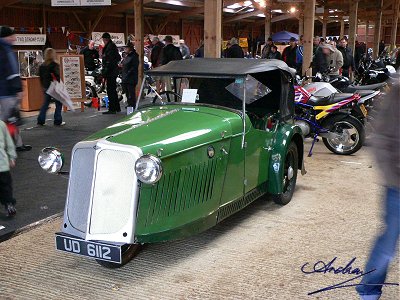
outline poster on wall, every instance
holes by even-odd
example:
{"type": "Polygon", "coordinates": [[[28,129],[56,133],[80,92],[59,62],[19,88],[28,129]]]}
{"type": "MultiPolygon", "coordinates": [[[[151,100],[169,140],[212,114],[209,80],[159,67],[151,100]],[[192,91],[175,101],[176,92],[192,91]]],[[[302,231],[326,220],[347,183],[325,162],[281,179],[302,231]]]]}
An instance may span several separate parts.
{"type": "Polygon", "coordinates": [[[46,35],[44,34],[17,34],[15,35],[16,39],[14,45],[45,45],[46,41],[46,35]]]}
{"type": "MultiPolygon", "coordinates": [[[[112,41],[116,44],[117,47],[125,46],[125,34],[123,33],[110,33],[112,41]]],[[[92,39],[95,43],[95,45],[101,45],[103,44],[102,37],[103,32],[93,32],[92,35],[92,39]]]]}
{"type": "Polygon", "coordinates": [[[81,0],[51,0],[51,6],[80,6],[80,5],[81,0]]]}
{"type": "Polygon", "coordinates": [[[60,58],[60,68],[61,78],[66,86],[67,90],[73,101],[84,101],[86,96],[85,93],[85,87],[84,66],[83,55],[61,55],[60,58]]]}
{"type": "Polygon", "coordinates": [[[80,0],[81,2],[81,6],[106,6],[111,5],[111,0],[80,0]]]}

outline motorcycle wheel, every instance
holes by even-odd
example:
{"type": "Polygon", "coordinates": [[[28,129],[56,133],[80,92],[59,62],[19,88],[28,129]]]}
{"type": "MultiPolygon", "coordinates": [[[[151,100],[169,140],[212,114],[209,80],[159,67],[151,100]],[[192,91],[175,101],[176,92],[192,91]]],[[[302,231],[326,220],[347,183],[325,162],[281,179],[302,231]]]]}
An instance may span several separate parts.
{"type": "Polygon", "coordinates": [[[288,148],[285,159],[284,166],[283,179],[282,177],[283,183],[283,193],[279,194],[270,194],[270,195],[274,202],[280,205],[284,205],[288,204],[291,200],[295,189],[297,179],[298,167],[298,153],[296,144],[292,141],[288,148]]]}
{"type": "Polygon", "coordinates": [[[119,268],[123,266],[133,259],[139,252],[141,248],[141,244],[127,244],[123,246],[122,247],[122,254],[121,264],[105,261],[96,259],[96,262],[102,266],[107,268],[114,269],[119,268]]]}
{"type": "Polygon", "coordinates": [[[328,119],[323,123],[323,127],[328,129],[332,132],[340,134],[340,137],[336,138],[323,138],[323,141],[326,147],[332,152],[336,154],[343,155],[349,155],[357,152],[361,148],[364,143],[365,139],[365,129],[363,125],[359,120],[352,116],[348,116],[344,117],[340,115],[334,116],[328,119]]]}

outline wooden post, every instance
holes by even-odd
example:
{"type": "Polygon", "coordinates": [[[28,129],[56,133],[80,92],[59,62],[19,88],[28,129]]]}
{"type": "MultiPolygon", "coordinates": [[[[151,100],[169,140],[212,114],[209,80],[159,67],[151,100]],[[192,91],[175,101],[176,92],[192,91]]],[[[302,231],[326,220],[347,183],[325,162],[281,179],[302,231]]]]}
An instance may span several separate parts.
{"type": "Polygon", "coordinates": [[[395,0],[394,5],[393,3],[394,9],[393,14],[392,25],[391,38],[390,42],[390,46],[391,50],[394,50],[396,47],[396,40],[398,23],[400,10],[400,0],[395,0]]]}
{"type": "Polygon", "coordinates": [[[355,41],[357,38],[357,34],[358,18],[357,14],[358,10],[358,0],[349,0],[350,2],[349,21],[349,33],[348,46],[352,49],[354,54],[355,48],[355,41]]]}
{"type": "Polygon", "coordinates": [[[304,15],[302,12],[299,17],[299,28],[298,32],[299,36],[300,36],[304,34],[304,15]]]}
{"type": "Polygon", "coordinates": [[[265,10],[264,14],[265,14],[264,24],[265,32],[265,42],[267,42],[268,38],[271,37],[271,10],[268,6],[265,10]]]}
{"type": "Polygon", "coordinates": [[[134,12],[135,34],[135,48],[137,53],[138,53],[139,58],[139,62],[138,83],[136,89],[139,90],[143,80],[144,76],[143,62],[144,58],[144,19],[143,4],[143,0],[134,0],[134,12]]]}
{"type": "Polygon", "coordinates": [[[209,58],[220,58],[221,54],[222,36],[222,0],[205,0],[204,3],[204,57],[209,58]]]}
{"type": "Polygon", "coordinates": [[[343,38],[345,36],[344,29],[344,21],[343,16],[340,21],[340,38],[343,38]]]}
{"type": "Polygon", "coordinates": [[[365,39],[366,47],[368,50],[368,45],[369,29],[370,23],[368,20],[366,23],[365,35],[365,39]]]}
{"type": "Polygon", "coordinates": [[[374,33],[373,56],[375,58],[377,58],[379,55],[379,45],[381,37],[381,30],[382,16],[382,12],[383,0],[380,0],[379,7],[377,11],[376,18],[375,17],[374,33]]]}
{"type": "Polygon", "coordinates": [[[125,42],[128,43],[129,29],[129,23],[128,14],[126,13],[124,13],[125,27],[125,42]]]}
{"type": "Polygon", "coordinates": [[[324,15],[322,25],[323,25],[322,28],[322,36],[326,41],[327,31],[327,18],[328,20],[327,16],[324,15]]]}
{"type": "MultiPolygon", "coordinates": [[[[303,65],[302,67],[303,73],[308,69],[312,61],[313,51],[313,44],[314,28],[315,8],[316,0],[304,0],[304,26],[303,43],[304,47],[303,58],[303,65]]],[[[307,73],[307,75],[311,75],[311,68],[307,73]]]]}

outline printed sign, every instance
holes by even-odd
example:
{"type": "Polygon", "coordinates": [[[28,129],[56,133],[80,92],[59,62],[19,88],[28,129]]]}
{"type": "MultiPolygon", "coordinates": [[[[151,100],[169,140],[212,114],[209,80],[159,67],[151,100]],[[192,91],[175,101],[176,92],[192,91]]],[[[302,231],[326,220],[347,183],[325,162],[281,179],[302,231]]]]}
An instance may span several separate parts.
{"type": "Polygon", "coordinates": [[[81,0],[81,6],[102,6],[111,5],[111,0],[81,0]]]}
{"type": "Polygon", "coordinates": [[[84,98],[82,91],[81,65],[81,60],[80,56],[62,56],[61,59],[62,72],[64,83],[68,92],[72,99],[80,99],[84,98]]]}
{"type": "Polygon", "coordinates": [[[15,45],[45,45],[46,41],[46,35],[44,34],[16,34],[16,40],[15,45]]]}
{"type": "MultiPolygon", "coordinates": [[[[111,40],[115,43],[117,47],[125,46],[125,34],[123,33],[110,33],[111,37],[111,40]]],[[[102,37],[103,32],[93,32],[92,35],[92,39],[95,43],[95,45],[101,45],[103,44],[102,37]]]]}
{"type": "Polygon", "coordinates": [[[51,0],[51,6],[80,6],[80,5],[81,0],[51,0]]]}
{"type": "Polygon", "coordinates": [[[239,46],[243,48],[247,48],[248,46],[248,42],[247,38],[239,38],[239,46]]]}

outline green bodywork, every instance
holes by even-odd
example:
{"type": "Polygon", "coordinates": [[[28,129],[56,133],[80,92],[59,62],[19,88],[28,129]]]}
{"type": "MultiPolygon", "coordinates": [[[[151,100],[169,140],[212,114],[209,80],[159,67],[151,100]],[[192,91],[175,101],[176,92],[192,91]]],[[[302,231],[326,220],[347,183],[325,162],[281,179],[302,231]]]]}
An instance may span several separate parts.
{"type": "MultiPolygon", "coordinates": [[[[182,238],[207,229],[250,203],[267,192],[275,194],[282,193],[282,184],[284,160],[287,149],[291,141],[295,141],[298,147],[299,153],[303,155],[303,142],[300,128],[290,123],[277,122],[270,131],[254,128],[248,116],[246,116],[245,142],[242,148],[243,120],[240,112],[227,109],[203,105],[176,104],[172,105],[153,106],[141,109],[117,123],[91,136],[86,140],[95,140],[105,138],[110,142],[138,146],[144,154],[153,154],[162,160],[163,174],[160,180],[154,185],[140,183],[140,190],[135,237],[137,243],[149,243],[182,238]],[[210,158],[208,154],[209,147],[213,147],[215,155],[210,158]]],[[[302,168],[302,156],[300,158],[299,168],[302,168]]]]}

